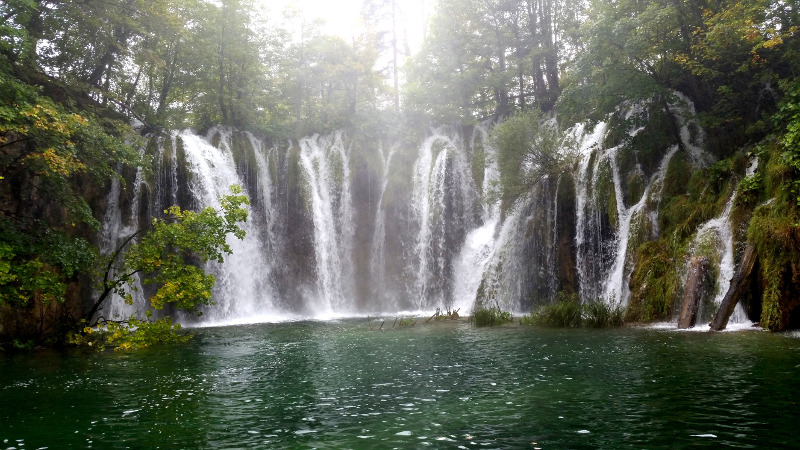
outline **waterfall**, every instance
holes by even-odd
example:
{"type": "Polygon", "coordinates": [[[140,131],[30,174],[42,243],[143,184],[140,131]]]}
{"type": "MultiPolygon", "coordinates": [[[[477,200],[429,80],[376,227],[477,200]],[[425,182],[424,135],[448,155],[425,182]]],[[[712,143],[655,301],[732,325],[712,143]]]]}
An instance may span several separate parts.
{"type": "Polygon", "coordinates": [[[418,231],[414,243],[416,269],[412,305],[417,309],[452,305],[453,297],[451,278],[453,259],[463,244],[466,233],[476,225],[477,194],[470,167],[470,158],[460,137],[447,136],[443,130],[437,130],[420,145],[418,157],[413,169],[412,211],[418,227],[418,231]]]}
{"type": "MultiPolygon", "coordinates": [[[[133,182],[127,221],[125,220],[120,202],[122,191],[121,187],[122,181],[118,178],[113,178],[109,192],[106,197],[107,206],[100,233],[100,254],[107,256],[112,256],[125,241],[139,230],[139,212],[144,170],[140,167],[136,172],[133,182]]],[[[144,294],[140,277],[138,273],[133,275],[133,285],[126,291],[131,299],[130,303],[116,293],[112,293],[106,303],[99,312],[100,315],[109,319],[124,319],[141,314],[149,306],[144,294]]],[[[142,157],[145,149],[141,148],[139,153],[142,157]]],[[[114,274],[113,268],[110,275],[114,274]]]]}
{"type": "Polygon", "coordinates": [[[401,308],[394,293],[390,292],[386,289],[386,262],[385,258],[386,246],[386,212],[384,208],[384,198],[389,180],[392,159],[398,147],[394,145],[389,148],[388,155],[383,155],[383,151],[381,151],[383,166],[380,194],[375,214],[375,222],[370,251],[370,272],[372,279],[372,297],[378,299],[376,307],[381,310],[399,311],[401,308]]]}
{"type": "MultiPolygon", "coordinates": [[[[472,310],[485,271],[494,254],[497,243],[497,229],[500,222],[500,203],[499,199],[492,202],[482,201],[482,224],[468,233],[464,243],[456,258],[453,268],[453,309],[459,310],[460,314],[465,314],[472,310]]],[[[497,166],[496,149],[489,143],[486,125],[474,127],[471,145],[472,150],[479,148],[483,149],[485,162],[481,187],[481,194],[485,197],[495,188],[499,178],[499,172],[497,166]]]]}
{"type": "Polygon", "coordinates": [[[314,232],[314,245],[317,268],[316,298],[312,308],[315,313],[349,312],[353,308],[354,282],[352,255],[353,241],[352,202],[350,192],[350,162],[347,148],[344,143],[342,132],[337,132],[327,137],[314,136],[300,140],[300,156],[313,214],[314,232]]]}
{"type": "Polygon", "coordinates": [[[493,257],[496,243],[495,234],[499,221],[499,217],[494,217],[479,228],[475,229],[468,234],[464,245],[458,255],[454,268],[454,296],[453,309],[458,309],[460,314],[465,314],[472,310],[478,291],[488,263],[493,257]]]}
{"type": "MultiPolygon", "coordinates": [[[[629,285],[635,247],[659,236],[658,215],[666,170],[674,155],[684,150],[682,157],[697,168],[714,160],[702,149],[703,131],[693,122],[693,107],[678,94],[665,112],[648,102],[627,105],[590,129],[584,123],[568,129],[564,151],[577,151],[575,165],[560,175],[543,177],[503,215],[496,192],[499,179],[496,150],[488,137],[491,123],[468,128],[436,128],[416,146],[394,141],[375,147],[348,138],[344,131],[306,137],[285,146],[273,145],[250,133],[215,126],[204,137],[187,130],[151,138],[144,150],[154,156],[152,178],[139,171],[127,191],[117,180],[111,185],[101,235],[103,252],[107,254],[138,229],[138,222],[176,203],[184,209],[219,208],[219,199],[232,183],[242,185],[252,202],[244,241],[230,239],[233,252],[223,264],[209,263],[206,268],[218,279],[212,295],[216,304],[205,309],[201,323],[230,323],[300,317],[417,310],[450,307],[467,314],[475,304],[517,311],[552,301],[558,291],[578,292],[584,301],[601,300],[612,306],[626,306],[630,296],[629,285]],[[647,141],[663,114],[670,114],[679,132],[653,144],[647,141]]],[[[733,247],[728,224],[733,197],[721,215],[698,229],[697,241],[716,241],[717,301],[733,269],[733,247]]],[[[120,317],[142,312],[147,306],[143,290],[137,289],[132,306],[115,298],[107,311],[120,317]]]]}
{"type": "MultiPolygon", "coordinates": [[[[714,295],[709,305],[700,304],[697,313],[698,323],[707,323],[719,307],[728,290],[735,271],[734,257],[733,234],[731,227],[731,212],[735,203],[737,194],[735,190],[728,200],[722,213],[718,216],[706,222],[698,228],[692,250],[692,254],[707,253],[716,269],[716,275],[714,295]]],[[[730,324],[751,324],[746,315],[741,303],[737,303],[734,311],[729,320],[730,324]]],[[[758,165],[758,159],[754,157],[746,172],[746,177],[754,174],[758,165]]]]}
{"type": "Polygon", "coordinates": [[[596,183],[597,167],[592,164],[596,155],[600,150],[606,131],[606,124],[602,122],[595,125],[591,133],[586,133],[584,124],[578,125],[572,132],[579,142],[580,156],[576,190],[576,229],[577,267],[581,298],[595,299],[600,296],[599,290],[607,256],[606,248],[603,244],[602,236],[610,231],[610,227],[603,225],[598,208],[594,207],[594,200],[592,196],[592,187],[596,183]]]}
{"type": "MultiPolygon", "coordinates": [[[[209,262],[209,268],[217,280],[213,293],[215,305],[204,310],[204,322],[233,321],[255,316],[266,315],[273,311],[273,296],[265,274],[269,273],[269,265],[264,256],[264,245],[255,226],[255,221],[249,220],[240,226],[248,233],[243,241],[229,236],[228,241],[233,253],[226,256],[225,263],[209,262]]],[[[210,206],[220,211],[220,197],[229,193],[229,186],[234,184],[245,185],[237,172],[231,149],[231,130],[219,127],[210,129],[207,137],[203,138],[188,131],[181,132],[177,135],[182,143],[188,168],[193,175],[189,183],[189,189],[196,202],[204,207],[210,206]],[[220,140],[219,148],[210,143],[216,136],[220,140]]]]}
{"type": "Polygon", "coordinates": [[[606,287],[603,298],[605,302],[613,307],[627,305],[628,299],[630,295],[629,282],[632,268],[627,267],[628,246],[631,228],[631,222],[634,216],[641,212],[654,185],[660,185],[666,172],[669,162],[678,150],[678,146],[674,145],[663,158],[658,170],[651,178],[638,202],[629,208],[625,208],[623,199],[621,195],[622,190],[620,183],[619,169],[614,158],[610,159],[613,170],[614,187],[617,194],[617,208],[619,227],[617,232],[616,253],[613,266],[609,272],[605,283],[606,287]]]}

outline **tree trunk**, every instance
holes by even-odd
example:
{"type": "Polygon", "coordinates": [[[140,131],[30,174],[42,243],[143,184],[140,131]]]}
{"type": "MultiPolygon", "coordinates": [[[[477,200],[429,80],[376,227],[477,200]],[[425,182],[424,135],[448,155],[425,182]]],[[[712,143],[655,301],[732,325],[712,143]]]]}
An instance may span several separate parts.
{"type": "Polygon", "coordinates": [[[730,282],[729,288],[721,303],[718,311],[710,324],[711,330],[716,331],[722,330],[726,327],[730,316],[733,312],[737,303],[741,297],[748,288],[753,269],[757,258],[757,254],[753,243],[748,243],[742,260],[730,282]]]}
{"type": "Polygon", "coordinates": [[[691,258],[687,280],[684,291],[683,300],[678,325],[678,329],[685,329],[694,327],[696,322],[699,305],[702,301],[703,297],[709,290],[709,268],[710,262],[708,258],[703,256],[696,256],[691,258]]]}

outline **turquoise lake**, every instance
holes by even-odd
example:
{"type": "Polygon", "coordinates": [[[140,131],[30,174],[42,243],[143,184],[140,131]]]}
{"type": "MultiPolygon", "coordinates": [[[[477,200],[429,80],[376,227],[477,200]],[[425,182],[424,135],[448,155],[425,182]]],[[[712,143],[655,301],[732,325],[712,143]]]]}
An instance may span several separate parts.
{"type": "Polygon", "coordinates": [[[0,448],[542,448],[768,448],[797,446],[800,417],[800,336],[754,331],[710,333],[638,328],[594,330],[516,327],[476,328],[463,321],[392,328],[388,318],[382,331],[369,330],[365,318],[193,329],[196,337],[187,344],[129,353],[42,350],[24,354],[0,354],[0,448]]]}

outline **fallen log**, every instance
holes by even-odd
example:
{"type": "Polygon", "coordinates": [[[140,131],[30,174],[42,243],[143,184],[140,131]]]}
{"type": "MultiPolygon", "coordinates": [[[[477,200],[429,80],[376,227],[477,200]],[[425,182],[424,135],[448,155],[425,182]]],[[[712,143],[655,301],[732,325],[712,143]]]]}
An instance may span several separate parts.
{"type": "Polygon", "coordinates": [[[721,331],[726,327],[730,317],[734,310],[736,305],[749,286],[752,273],[757,258],[757,254],[753,243],[748,243],[743,256],[741,264],[738,267],[733,277],[730,281],[730,285],[726,293],[714,318],[709,325],[712,331],[721,331]]]}
{"type": "Polygon", "coordinates": [[[709,290],[709,268],[710,262],[708,258],[704,256],[693,256],[690,261],[679,320],[678,325],[678,329],[685,329],[694,327],[696,323],[698,309],[703,297],[709,290]]]}

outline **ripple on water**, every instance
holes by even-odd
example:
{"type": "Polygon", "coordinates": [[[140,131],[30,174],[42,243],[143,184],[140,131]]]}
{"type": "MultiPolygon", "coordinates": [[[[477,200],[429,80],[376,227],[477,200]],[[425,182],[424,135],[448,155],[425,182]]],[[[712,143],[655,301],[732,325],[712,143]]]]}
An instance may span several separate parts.
{"type": "Polygon", "coordinates": [[[668,333],[653,329],[585,330],[512,329],[479,331],[468,326],[370,332],[360,323],[342,321],[335,324],[321,322],[196,330],[199,337],[180,349],[129,354],[123,360],[116,354],[85,356],[58,355],[58,372],[0,357],[3,382],[0,423],[25,439],[25,447],[84,447],[88,438],[99,448],[112,437],[130,447],[267,446],[277,448],[310,447],[322,442],[333,448],[433,446],[480,448],[531,448],[532,442],[543,448],[573,448],[577,447],[630,448],[704,445],[777,446],[792,439],[800,411],[795,375],[800,364],[800,340],[763,333],[668,333]],[[787,413],[775,416],[770,405],[780,405],[787,413]],[[40,405],[47,405],[54,412],[43,415],[40,405]]]}

